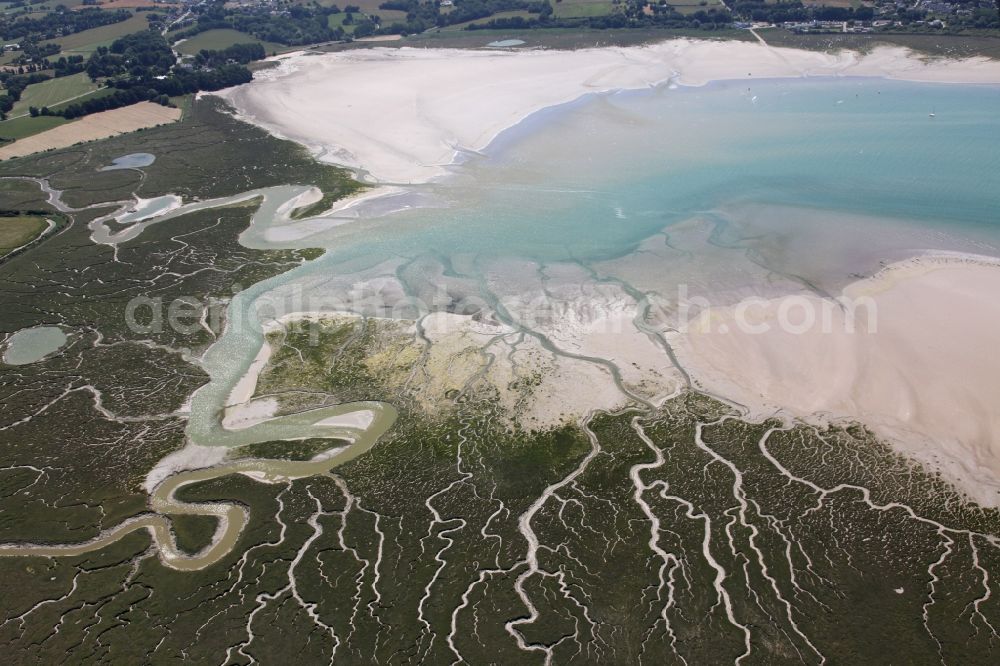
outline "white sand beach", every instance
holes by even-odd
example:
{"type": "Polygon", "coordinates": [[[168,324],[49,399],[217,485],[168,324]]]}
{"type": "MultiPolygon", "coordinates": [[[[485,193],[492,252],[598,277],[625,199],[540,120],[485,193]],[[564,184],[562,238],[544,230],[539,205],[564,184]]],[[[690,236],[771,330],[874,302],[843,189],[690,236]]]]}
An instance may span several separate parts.
{"type": "Polygon", "coordinates": [[[958,61],[922,59],[905,49],[882,47],[864,56],[849,51],[836,54],[767,47],[760,43],[676,40],[650,46],[589,49],[573,51],[526,50],[520,51],[383,48],[318,55],[283,57],[276,68],[259,73],[254,83],[221,92],[244,118],[309,147],[320,159],[361,169],[378,182],[405,184],[426,182],[446,173],[458,150],[481,151],[501,132],[541,109],[574,100],[586,94],[622,89],[639,89],[672,79],[683,85],[702,85],[712,80],[818,76],[874,76],[916,81],[1000,83],[1000,62],[977,58],[958,61]]]}
{"type": "Polygon", "coordinates": [[[1000,264],[971,257],[941,257],[929,256],[892,265],[871,278],[851,284],[842,295],[863,306],[862,298],[870,299],[866,307],[858,307],[854,331],[849,330],[845,309],[831,307],[828,327],[818,315],[814,325],[805,327],[807,306],[823,312],[821,298],[794,295],[746,305],[741,315],[738,306],[718,309],[694,323],[686,335],[675,335],[671,341],[679,358],[699,387],[746,405],[756,417],[782,413],[819,423],[848,418],[861,421],[914,457],[944,472],[955,484],[984,505],[1000,506],[1000,356],[994,352],[1000,323],[1000,264]],[[791,326],[779,324],[782,307],[791,326]]]}

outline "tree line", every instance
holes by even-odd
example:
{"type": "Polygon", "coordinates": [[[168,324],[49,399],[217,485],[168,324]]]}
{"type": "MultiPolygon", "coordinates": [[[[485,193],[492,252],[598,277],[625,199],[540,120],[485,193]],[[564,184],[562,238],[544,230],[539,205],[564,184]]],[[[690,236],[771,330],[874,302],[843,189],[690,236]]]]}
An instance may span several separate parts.
{"type": "Polygon", "coordinates": [[[564,18],[554,16],[552,6],[548,0],[458,0],[450,12],[444,14],[435,0],[387,0],[379,5],[379,9],[407,11],[406,21],[396,21],[389,25],[380,26],[378,34],[413,34],[433,28],[489,18],[501,12],[524,11],[534,15],[529,17],[502,17],[469,24],[466,30],[497,29],[567,28],[619,29],[632,28],[698,28],[710,30],[731,25],[734,19],[732,14],[724,8],[706,8],[685,16],[669,5],[649,5],[652,13],[647,13],[647,0],[628,0],[613,12],[603,16],[564,18]]]}
{"type": "Polygon", "coordinates": [[[408,12],[405,21],[395,21],[387,26],[381,26],[379,33],[404,34],[414,34],[436,27],[443,27],[489,17],[501,12],[516,11],[524,11],[538,15],[537,19],[525,20],[522,27],[530,27],[535,24],[543,23],[553,14],[552,5],[546,0],[464,0],[455,4],[449,13],[441,13],[438,2],[415,0],[388,0],[379,5],[379,9],[403,11],[408,12]]]}
{"type": "Polygon", "coordinates": [[[172,41],[189,38],[206,31],[216,29],[232,29],[247,33],[261,40],[286,45],[303,45],[343,39],[346,33],[339,26],[332,29],[329,25],[329,17],[342,11],[335,5],[326,7],[293,5],[280,13],[272,14],[271,8],[226,8],[220,0],[191,8],[197,17],[193,23],[171,36],[172,41]]]}
{"type": "Polygon", "coordinates": [[[196,66],[202,68],[216,68],[232,62],[245,65],[251,62],[265,58],[267,54],[263,46],[258,43],[240,43],[221,50],[201,50],[195,57],[194,61],[196,66]]]}

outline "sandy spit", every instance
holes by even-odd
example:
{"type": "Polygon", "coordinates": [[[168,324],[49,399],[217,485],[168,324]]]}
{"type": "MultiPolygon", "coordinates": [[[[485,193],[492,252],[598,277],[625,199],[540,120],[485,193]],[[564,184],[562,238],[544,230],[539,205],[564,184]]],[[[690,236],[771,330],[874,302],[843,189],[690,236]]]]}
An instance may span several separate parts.
{"type": "Polygon", "coordinates": [[[1000,83],[1000,62],[977,58],[955,61],[922,59],[901,47],[882,47],[865,56],[851,52],[833,54],[769,47],[758,43],[676,40],[648,46],[603,48],[572,51],[524,51],[385,48],[331,54],[285,57],[275,69],[261,72],[253,83],[220,92],[244,117],[277,135],[302,143],[322,160],[358,168],[380,183],[418,184],[445,175],[458,150],[482,151],[499,133],[541,109],[574,100],[584,95],[622,89],[639,89],[671,80],[683,85],[702,85],[710,81],[811,76],[866,76],[937,82],[1000,83]]]}

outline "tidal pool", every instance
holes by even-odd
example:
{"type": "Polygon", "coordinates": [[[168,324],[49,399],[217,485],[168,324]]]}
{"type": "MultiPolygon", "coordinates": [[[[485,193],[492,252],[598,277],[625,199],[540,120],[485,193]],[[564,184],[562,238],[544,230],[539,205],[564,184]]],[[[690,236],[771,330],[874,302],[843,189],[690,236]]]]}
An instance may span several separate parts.
{"type": "Polygon", "coordinates": [[[122,169],[148,167],[154,163],[155,159],[155,155],[148,153],[133,153],[116,158],[112,162],[112,164],[101,168],[100,171],[109,171],[122,169]]]}
{"type": "Polygon", "coordinates": [[[52,326],[41,326],[20,330],[10,337],[3,355],[3,362],[10,365],[23,365],[36,362],[60,349],[67,341],[66,335],[60,328],[52,326]]]}
{"type": "Polygon", "coordinates": [[[517,39],[505,39],[507,40],[502,40],[491,42],[486,46],[491,47],[499,48],[520,46],[526,43],[525,41],[517,39]]]}

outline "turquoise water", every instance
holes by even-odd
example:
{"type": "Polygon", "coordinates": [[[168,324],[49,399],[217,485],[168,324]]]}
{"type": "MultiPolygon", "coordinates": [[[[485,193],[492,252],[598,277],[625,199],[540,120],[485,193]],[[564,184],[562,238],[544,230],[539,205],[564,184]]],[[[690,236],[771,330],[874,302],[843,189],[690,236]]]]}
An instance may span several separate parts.
{"type": "Polygon", "coordinates": [[[405,203],[423,206],[342,226],[310,238],[306,244],[331,248],[327,258],[305,271],[329,275],[397,259],[433,258],[445,268],[481,280],[481,266],[512,257],[542,265],[565,261],[588,266],[626,257],[648,239],[695,218],[710,231],[703,245],[732,250],[728,262],[748,261],[829,289],[840,287],[851,275],[874,271],[881,260],[902,258],[927,249],[999,254],[1000,238],[1000,87],[949,86],[868,80],[825,79],[720,83],[701,88],[666,88],[596,96],[540,113],[498,138],[485,157],[472,156],[448,181],[418,189],[405,203]]]}

